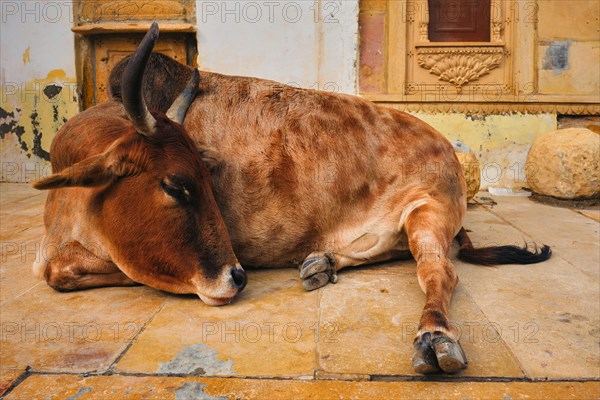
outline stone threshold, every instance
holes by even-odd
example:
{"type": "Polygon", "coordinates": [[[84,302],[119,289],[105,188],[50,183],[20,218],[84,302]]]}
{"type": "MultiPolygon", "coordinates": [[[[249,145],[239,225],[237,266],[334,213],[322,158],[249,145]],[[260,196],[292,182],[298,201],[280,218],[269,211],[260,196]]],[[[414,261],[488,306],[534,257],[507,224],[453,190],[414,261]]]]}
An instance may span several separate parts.
{"type": "Polygon", "coordinates": [[[234,378],[160,375],[154,374],[135,374],[129,373],[94,375],[51,373],[26,370],[0,398],[4,399],[39,398],[78,398],[87,399],[112,397],[118,394],[120,398],[161,398],[175,394],[175,399],[200,398],[204,399],[255,398],[285,399],[292,398],[320,399],[347,398],[405,398],[409,399],[430,398],[522,398],[578,398],[595,398],[600,389],[600,380],[538,380],[485,377],[481,378],[424,377],[404,376],[372,376],[376,380],[363,381],[269,378],[238,377],[234,378]],[[398,380],[388,381],[390,377],[398,380]]]}

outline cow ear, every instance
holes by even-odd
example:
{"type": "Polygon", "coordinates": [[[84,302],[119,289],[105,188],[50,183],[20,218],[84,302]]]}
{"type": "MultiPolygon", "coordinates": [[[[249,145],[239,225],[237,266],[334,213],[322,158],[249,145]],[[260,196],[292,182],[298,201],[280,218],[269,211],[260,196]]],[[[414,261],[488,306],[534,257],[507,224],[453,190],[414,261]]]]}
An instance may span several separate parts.
{"type": "Polygon", "coordinates": [[[222,159],[220,154],[215,148],[207,146],[199,146],[199,152],[201,157],[209,170],[209,171],[213,171],[222,163],[222,159]]]}
{"type": "Polygon", "coordinates": [[[53,174],[34,183],[33,188],[40,190],[46,190],[67,187],[90,187],[102,185],[110,182],[120,177],[135,174],[137,170],[136,166],[131,162],[110,152],[106,152],[99,155],[93,156],[64,169],[60,173],[53,174]]]}

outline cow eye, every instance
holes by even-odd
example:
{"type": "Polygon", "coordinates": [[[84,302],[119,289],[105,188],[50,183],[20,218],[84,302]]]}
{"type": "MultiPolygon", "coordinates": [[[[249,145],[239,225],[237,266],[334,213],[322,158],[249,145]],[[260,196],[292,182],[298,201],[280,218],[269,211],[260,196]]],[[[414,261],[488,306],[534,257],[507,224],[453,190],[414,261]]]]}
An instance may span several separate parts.
{"type": "Polygon", "coordinates": [[[171,176],[161,181],[161,189],[168,195],[176,200],[181,203],[188,203],[191,197],[189,189],[186,186],[180,179],[174,176],[171,176]]]}

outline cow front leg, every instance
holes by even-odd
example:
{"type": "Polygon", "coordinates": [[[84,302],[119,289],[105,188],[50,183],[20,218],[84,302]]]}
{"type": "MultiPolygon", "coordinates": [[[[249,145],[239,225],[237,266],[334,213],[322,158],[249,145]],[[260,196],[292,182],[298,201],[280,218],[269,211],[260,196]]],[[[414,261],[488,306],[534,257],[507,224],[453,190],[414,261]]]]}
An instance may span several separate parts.
{"type": "Polygon", "coordinates": [[[299,268],[300,277],[303,281],[303,286],[305,290],[309,291],[317,289],[325,285],[330,282],[335,283],[337,282],[337,276],[335,266],[336,263],[335,258],[331,253],[313,253],[308,256],[299,268]]]}
{"type": "Polygon", "coordinates": [[[337,283],[337,272],[344,268],[352,266],[356,266],[385,261],[393,259],[406,259],[410,255],[405,247],[397,247],[398,241],[398,236],[389,235],[387,236],[379,236],[372,234],[363,234],[346,245],[341,247],[335,252],[314,252],[309,255],[302,264],[299,269],[301,279],[303,279],[303,285],[306,290],[313,290],[321,287],[330,282],[337,283]]]}
{"type": "Polygon", "coordinates": [[[467,360],[463,350],[457,338],[456,331],[450,324],[448,317],[448,310],[453,290],[458,282],[458,278],[453,265],[449,259],[450,246],[453,233],[451,229],[445,229],[443,224],[444,216],[429,213],[425,209],[415,211],[407,220],[406,227],[409,240],[410,250],[417,262],[417,274],[419,284],[426,297],[426,302],[422,312],[418,332],[414,341],[413,366],[416,372],[426,374],[439,372],[454,373],[466,368],[467,360]]]}
{"type": "Polygon", "coordinates": [[[60,247],[60,251],[56,252],[48,262],[44,272],[44,276],[49,286],[58,291],[66,292],[100,287],[119,286],[127,286],[140,285],[124,274],[113,262],[104,260],[99,258],[88,250],[78,242],[72,241],[65,245],[60,247]]]}

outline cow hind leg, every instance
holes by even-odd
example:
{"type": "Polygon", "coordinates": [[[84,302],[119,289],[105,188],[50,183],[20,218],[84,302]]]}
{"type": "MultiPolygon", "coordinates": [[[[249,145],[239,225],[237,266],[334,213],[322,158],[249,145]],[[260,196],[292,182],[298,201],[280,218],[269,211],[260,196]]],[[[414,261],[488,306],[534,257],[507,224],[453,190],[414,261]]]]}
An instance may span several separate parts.
{"type": "Polygon", "coordinates": [[[405,228],[407,233],[411,252],[417,263],[418,282],[426,297],[426,301],[419,324],[419,329],[414,342],[413,366],[416,372],[426,374],[439,372],[454,373],[466,368],[467,360],[448,318],[448,310],[452,293],[458,281],[455,269],[449,258],[451,242],[454,235],[454,228],[448,221],[448,213],[444,213],[434,204],[428,204],[413,211],[406,220],[405,228]]]}
{"type": "Polygon", "coordinates": [[[58,291],[66,292],[100,287],[117,286],[128,286],[139,285],[137,283],[126,276],[113,262],[100,259],[77,242],[70,242],[48,261],[46,268],[44,272],[44,276],[49,286],[58,291]]]}

